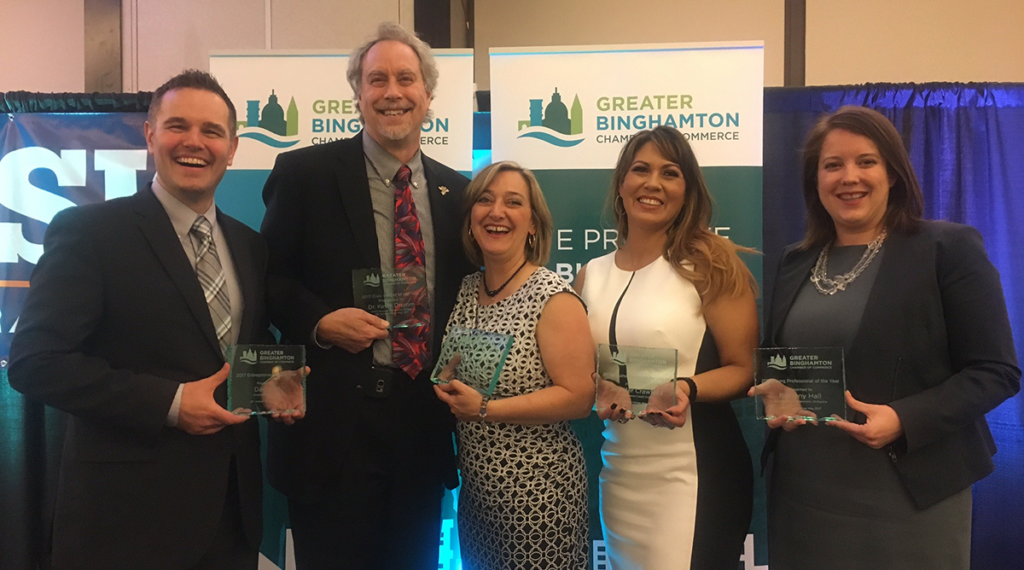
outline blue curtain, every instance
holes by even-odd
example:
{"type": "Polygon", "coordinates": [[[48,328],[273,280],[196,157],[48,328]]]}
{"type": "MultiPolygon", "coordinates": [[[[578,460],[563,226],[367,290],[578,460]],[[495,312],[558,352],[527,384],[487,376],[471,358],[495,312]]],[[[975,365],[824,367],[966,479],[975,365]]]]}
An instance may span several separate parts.
{"type": "MultiPolygon", "coordinates": [[[[804,136],[820,115],[848,104],[873,108],[888,117],[902,134],[922,186],[926,217],[968,224],[980,230],[989,256],[1000,272],[1018,355],[1024,359],[1024,289],[1016,285],[1024,282],[1024,180],[1024,84],[941,84],[873,84],[845,87],[768,89],[765,94],[763,234],[765,285],[770,288],[783,246],[801,239],[804,228],[804,209],[800,186],[800,153],[804,136]]],[[[974,486],[972,568],[979,570],[1019,568],[1024,554],[1024,397],[1021,393],[987,415],[998,449],[995,473],[974,486]]]]}

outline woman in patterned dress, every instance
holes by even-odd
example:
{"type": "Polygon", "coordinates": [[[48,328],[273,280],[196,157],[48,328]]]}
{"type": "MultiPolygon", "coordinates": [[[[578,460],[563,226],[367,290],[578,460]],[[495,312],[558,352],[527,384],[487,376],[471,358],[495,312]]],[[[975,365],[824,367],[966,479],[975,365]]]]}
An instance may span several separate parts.
{"type": "Polygon", "coordinates": [[[435,386],[436,396],[449,405],[458,420],[457,438],[462,480],[458,520],[463,566],[469,570],[531,569],[584,570],[588,557],[587,481],[581,446],[567,420],[586,417],[594,403],[593,352],[584,305],[562,278],[544,267],[549,255],[554,223],[533,173],[509,161],[488,166],[467,186],[463,244],[469,257],[485,269],[464,279],[449,325],[507,334],[515,340],[491,400],[457,379],[435,386]]]}

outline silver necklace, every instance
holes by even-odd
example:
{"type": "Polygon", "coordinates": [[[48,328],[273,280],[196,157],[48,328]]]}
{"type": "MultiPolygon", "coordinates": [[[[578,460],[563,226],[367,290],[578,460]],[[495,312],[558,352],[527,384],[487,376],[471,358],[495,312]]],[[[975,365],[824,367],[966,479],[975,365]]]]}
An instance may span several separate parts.
{"type": "Polygon", "coordinates": [[[812,272],[810,279],[820,293],[826,295],[834,295],[837,291],[842,291],[864,271],[874,258],[881,247],[887,235],[887,231],[883,230],[873,241],[868,244],[867,248],[855,266],[847,273],[829,279],[827,272],[828,253],[832,245],[831,242],[824,247],[818,257],[812,272]]]}

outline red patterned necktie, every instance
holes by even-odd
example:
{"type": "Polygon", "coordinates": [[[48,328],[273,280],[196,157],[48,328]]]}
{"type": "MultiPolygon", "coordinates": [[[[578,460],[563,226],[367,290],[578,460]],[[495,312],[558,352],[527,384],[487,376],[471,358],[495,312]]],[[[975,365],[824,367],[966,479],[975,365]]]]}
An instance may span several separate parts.
{"type": "Polygon", "coordinates": [[[427,343],[430,316],[425,274],[425,251],[418,218],[410,187],[411,169],[404,164],[394,177],[395,197],[395,273],[405,274],[411,286],[395,302],[412,307],[412,313],[408,318],[408,322],[421,323],[417,326],[395,327],[392,338],[393,361],[413,379],[426,367],[431,355],[427,343]]]}

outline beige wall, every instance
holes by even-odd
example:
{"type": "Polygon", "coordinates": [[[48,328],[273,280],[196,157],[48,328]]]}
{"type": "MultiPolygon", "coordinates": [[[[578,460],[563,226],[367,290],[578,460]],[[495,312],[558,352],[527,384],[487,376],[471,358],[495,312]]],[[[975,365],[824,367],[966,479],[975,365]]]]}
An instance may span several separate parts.
{"type": "Polygon", "coordinates": [[[475,0],[475,31],[476,81],[479,89],[489,89],[489,69],[488,48],[493,47],[508,47],[642,43],[667,43],[739,40],[762,40],[765,44],[765,84],[769,86],[783,85],[784,27],[784,0],[591,0],[583,1],[561,0],[475,0]]]}
{"type": "Polygon", "coordinates": [[[1020,0],[857,0],[807,0],[806,85],[828,85],[873,82],[928,82],[935,81],[1024,82],[1024,3],[1020,0]]]}
{"type": "MultiPolygon", "coordinates": [[[[807,0],[806,80],[809,86],[874,82],[977,81],[1024,81],[1024,2],[1020,0],[858,0],[807,0]]],[[[267,48],[268,40],[267,16],[270,12],[269,45],[281,49],[345,49],[357,44],[382,20],[396,20],[412,27],[412,0],[122,0],[125,90],[152,90],[165,78],[187,67],[207,68],[209,50],[267,48]]],[[[477,84],[488,89],[488,47],[656,43],[720,40],[764,40],[766,86],[783,84],[784,0],[587,0],[476,0],[475,36],[477,84]]],[[[0,91],[78,92],[84,90],[84,0],[0,0],[4,25],[0,37],[0,53],[13,54],[0,60],[0,91]]]]}
{"type": "Polygon", "coordinates": [[[203,0],[122,0],[125,91],[152,91],[168,78],[186,68],[209,69],[209,52],[223,50],[304,49],[349,49],[361,43],[383,21],[398,21],[411,28],[413,24],[413,0],[203,0]]]}
{"type": "Polygon", "coordinates": [[[264,0],[238,0],[222,1],[200,0],[139,0],[137,4],[137,83],[135,90],[152,91],[170,77],[187,68],[208,69],[208,55],[211,50],[224,49],[261,49],[264,44],[264,0]]]}
{"type": "Polygon", "coordinates": [[[412,21],[412,3],[408,8],[400,6],[399,0],[376,1],[338,0],[273,0],[273,49],[348,49],[358,45],[375,30],[380,21],[400,21],[400,11],[408,10],[408,22],[412,21]]]}
{"type": "Polygon", "coordinates": [[[462,0],[451,0],[450,7],[451,48],[462,48],[473,47],[467,45],[467,22],[466,11],[462,0]]]}
{"type": "Polygon", "coordinates": [[[0,18],[3,24],[0,33],[0,92],[18,90],[45,92],[80,92],[84,90],[84,0],[0,0],[0,18]]]}

